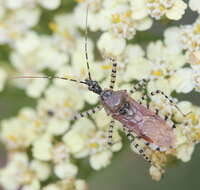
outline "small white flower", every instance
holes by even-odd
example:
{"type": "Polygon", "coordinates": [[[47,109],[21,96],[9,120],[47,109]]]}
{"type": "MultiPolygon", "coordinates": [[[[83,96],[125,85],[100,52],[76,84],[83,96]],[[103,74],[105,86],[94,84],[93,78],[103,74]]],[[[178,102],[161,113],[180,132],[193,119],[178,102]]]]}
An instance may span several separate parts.
{"type": "Polygon", "coordinates": [[[40,182],[37,180],[32,180],[30,184],[25,185],[20,189],[25,190],[40,190],[40,182]]]}
{"type": "Polygon", "coordinates": [[[110,160],[111,162],[112,153],[109,151],[104,151],[99,153],[98,153],[90,157],[90,163],[93,169],[98,170],[102,169],[100,168],[105,168],[108,164],[109,166],[110,160]]]}
{"type": "Polygon", "coordinates": [[[48,83],[48,81],[46,80],[40,79],[42,80],[38,79],[40,80],[36,79],[37,80],[33,79],[30,85],[26,88],[26,92],[28,96],[35,98],[39,97],[41,95],[48,83]]]}
{"type": "MultiPolygon", "coordinates": [[[[99,97],[91,92],[92,91],[88,91],[86,90],[85,94],[84,92],[84,97],[86,101],[90,104],[95,104],[99,101],[99,97]]],[[[93,76],[95,76],[94,74],[93,76]]]]}
{"type": "Polygon", "coordinates": [[[13,190],[19,189],[21,187],[26,190],[31,189],[35,190],[39,190],[40,188],[40,183],[36,176],[35,177],[33,171],[30,167],[28,157],[26,154],[27,153],[19,152],[13,152],[10,156],[10,160],[7,166],[4,168],[0,170],[0,182],[2,186],[6,189],[13,190]]]}
{"type": "Polygon", "coordinates": [[[12,0],[9,0],[5,1],[5,6],[10,9],[15,9],[19,8],[23,6],[25,2],[25,0],[17,0],[19,1],[12,0]]]}
{"type": "Polygon", "coordinates": [[[87,190],[88,188],[85,181],[80,179],[70,178],[69,179],[59,180],[58,180],[54,183],[49,184],[42,188],[42,190],[87,190]]]}
{"type": "Polygon", "coordinates": [[[137,45],[134,45],[131,44],[127,45],[125,50],[124,55],[126,58],[127,60],[128,58],[128,62],[132,62],[131,61],[140,57],[144,57],[145,53],[141,46],[137,45]]]}
{"type": "Polygon", "coordinates": [[[71,152],[74,154],[82,152],[83,151],[84,153],[86,149],[87,142],[90,138],[90,135],[94,132],[95,128],[91,121],[89,119],[85,118],[84,118],[77,121],[76,122],[73,126],[71,130],[66,134],[63,136],[63,140],[66,144],[70,151],[71,152]]]}
{"type": "Polygon", "coordinates": [[[132,18],[137,20],[142,19],[144,19],[147,15],[148,17],[148,10],[145,4],[146,4],[145,0],[129,0],[129,1],[131,5],[131,10],[133,11],[132,16],[132,18]]]}
{"type": "Polygon", "coordinates": [[[119,56],[124,51],[126,44],[125,40],[124,39],[120,39],[113,36],[111,33],[107,32],[105,33],[103,33],[98,41],[97,45],[100,51],[104,54],[109,57],[110,56],[119,56]]]}
{"type": "Polygon", "coordinates": [[[32,153],[33,153],[33,157],[39,160],[44,161],[48,161],[52,159],[52,145],[51,140],[52,140],[50,135],[46,134],[44,134],[44,135],[37,139],[33,144],[32,153]]]}
{"type": "Polygon", "coordinates": [[[23,108],[20,112],[18,116],[19,117],[11,118],[12,119],[2,121],[1,125],[2,129],[1,134],[1,139],[7,144],[7,148],[12,150],[15,149],[22,149],[27,147],[37,138],[40,133],[41,127],[37,124],[41,122],[40,121],[36,119],[36,115],[35,111],[29,108],[23,108]]]}
{"type": "Polygon", "coordinates": [[[155,166],[151,166],[149,170],[150,174],[154,180],[159,181],[160,180],[162,176],[162,172],[157,168],[155,166]]]}
{"type": "Polygon", "coordinates": [[[192,77],[192,69],[188,68],[183,68],[181,69],[180,69],[171,77],[170,82],[171,87],[179,93],[181,92],[183,93],[187,93],[191,91],[195,87],[195,83],[192,77]]]}
{"type": "Polygon", "coordinates": [[[189,7],[194,11],[198,11],[196,12],[200,13],[200,6],[199,2],[200,4],[199,0],[190,0],[189,3],[189,7]]]}
{"type": "MultiPolygon", "coordinates": [[[[109,17],[110,13],[110,9],[106,9],[101,7],[99,8],[97,7],[95,8],[96,10],[93,9],[93,4],[97,1],[93,1],[88,4],[90,4],[90,8],[88,14],[88,28],[93,31],[102,30],[106,30],[109,28],[110,24],[109,17]]],[[[86,14],[86,4],[78,4],[78,6],[76,6],[74,12],[75,22],[81,29],[85,30],[85,19],[87,18],[82,16],[86,14]]],[[[105,3],[105,0],[104,2],[100,2],[100,4],[103,3],[105,3]]]]}
{"type": "Polygon", "coordinates": [[[185,3],[181,0],[176,0],[173,5],[173,7],[168,10],[166,14],[166,16],[170,19],[174,20],[178,20],[182,18],[182,17],[185,12],[186,7],[187,9],[187,4],[185,3]]]}
{"type": "MultiPolygon", "coordinates": [[[[40,10],[37,8],[31,7],[33,8],[27,7],[22,7],[24,8],[17,9],[12,11],[7,14],[5,9],[2,9],[2,13],[0,13],[0,16],[4,14],[3,21],[1,22],[0,33],[1,37],[0,42],[1,44],[5,44],[8,43],[9,45],[13,45],[17,39],[21,37],[24,33],[32,27],[36,25],[39,21],[40,14],[40,10]]],[[[1,8],[0,10],[1,12],[1,8]]]]}
{"type": "Polygon", "coordinates": [[[50,184],[42,188],[42,190],[62,190],[59,185],[60,184],[50,184]]]}
{"type": "Polygon", "coordinates": [[[179,38],[183,49],[186,49],[189,53],[193,52],[198,51],[200,50],[200,34],[199,36],[200,28],[200,17],[198,17],[194,23],[190,25],[185,25],[181,27],[180,34],[180,38],[179,38]]]}
{"type": "MultiPolygon", "coordinates": [[[[174,38],[170,39],[169,40],[170,36],[166,35],[166,37],[167,45],[166,45],[161,41],[157,41],[153,43],[150,43],[147,48],[147,56],[151,61],[155,62],[159,62],[160,66],[162,64],[168,65],[166,66],[170,69],[169,70],[173,69],[177,69],[184,65],[186,61],[186,59],[185,57],[179,49],[178,51],[178,47],[175,48],[171,46],[174,46],[172,42],[174,38]],[[177,51],[174,51],[175,50],[177,51]]],[[[176,36],[176,32],[174,35],[176,36]]],[[[169,71],[168,71],[169,73],[171,72],[169,71]]]]}
{"type": "Polygon", "coordinates": [[[150,29],[153,24],[152,18],[151,20],[149,17],[145,17],[144,19],[137,21],[136,29],[139,31],[144,31],[149,29],[149,27],[150,29]]]}
{"type": "Polygon", "coordinates": [[[36,50],[34,49],[39,48],[40,44],[40,39],[36,32],[30,31],[28,32],[26,32],[23,36],[23,38],[18,39],[15,43],[15,48],[18,52],[22,54],[26,54],[31,53],[29,52],[36,50]],[[30,45],[31,43],[31,47],[30,45]]]}
{"type": "Polygon", "coordinates": [[[191,158],[192,154],[194,150],[194,146],[193,144],[189,145],[185,144],[185,145],[180,146],[177,150],[176,156],[184,162],[188,162],[191,158]]]}
{"type": "Polygon", "coordinates": [[[159,19],[164,15],[168,16],[166,17],[173,20],[180,20],[183,15],[187,7],[186,3],[185,3],[181,0],[174,0],[176,1],[170,0],[146,0],[147,5],[146,3],[148,9],[151,16],[157,19],[159,19]]]}
{"type": "Polygon", "coordinates": [[[98,129],[102,129],[106,127],[105,126],[107,127],[109,125],[110,119],[107,115],[105,111],[103,110],[100,111],[96,113],[92,116],[95,120],[96,125],[100,128],[98,129]],[[102,119],[103,118],[105,119],[102,119]]]}
{"type": "Polygon", "coordinates": [[[52,159],[56,165],[57,164],[63,162],[65,162],[69,160],[70,158],[70,154],[67,146],[63,143],[60,143],[56,144],[53,148],[52,155],[53,153],[53,159],[52,159]]]}
{"type": "Polygon", "coordinates": [[[139,57],[136,59],[130,60],[130,61],[127,65],[125,73],[124,72],[123,78],[125,81],[129,81],[133,79],[141,80],[141,79],[145,78],[149,78],[150,72],[150,65],[148,61],[144,58],[143,57],[139,57]]]}
{"type": "Polygon", "coordinates": [[[42,0],[39,0],[39,4],[43,7],[49,10],[53,10],[58,8],[60,6],[61,2],[61,0],[44,0],[46,1],[42,0]]]}
{"type": "MultiPolygon", "coordinates": [[[[192,68],[192,73],[193,79],[195,83],[195,89],[198,93],[200,90],[200,66],[198,65],[193,65],[192,68]]],[[[198,62],[200,60],[199,58],[198,62]]]]}
{"type": "Polygon", "coordinates": [[[180,35],[181,29],[177,27],[170,27],[166,29],[164,33],[164,41],[166,45],[170,52],[174,53],[172,54],[177,54],[181,52],[182,51],[182,47],[180,43],[180,35]]]}
{"type": "Polygon", "coordinates": [[[30,166],[32,169],[36,174],[39,180],[40,179],[42,181],[46,180],[50,175],[51,172],[50,165],[47,163],[36,160],[32,160],[30,166]]]}
{"type": "Polygon", "coordinates": [[[55,166],[54,171],[57,177],[61,178],[59,179],[63,179],[70,178],[76,176],[76,175],[78,171],[78,169],[74,164],[63,162],[64,163],[60,163],[55,166]]]}
{"type": "Polygon", "coordinates": [[[79,179],[75,181],[75,189],[78,190],[87,190],[88,188],[86,182],[83,180],[79,179]]]}
{"type": "Polygon", "coordinates": [[[48,126],[46,130],[49,133],[55,135],[62,135],[69,127],[69,122],[66,120],[63,121],[56,118],[52,118],[48,123],[48,126]]]}
{"type": "Polygon", "coordinates": [[[22,30],[23,31],[29,28],[34,26],[39,22],[40,14],[40,10],[37,8],[28,7],[24,7],[20,9],[13,12],[9,15],[8,19],[8,23],[10,23],[13,29],[15,26],[18,31],[22,30]]]}

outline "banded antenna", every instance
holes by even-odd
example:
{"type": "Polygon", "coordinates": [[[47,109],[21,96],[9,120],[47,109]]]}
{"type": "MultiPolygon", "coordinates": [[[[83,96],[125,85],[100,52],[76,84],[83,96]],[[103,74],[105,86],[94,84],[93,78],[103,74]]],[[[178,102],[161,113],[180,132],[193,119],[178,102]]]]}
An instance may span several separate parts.
{"type": "Polygon", "coordinates": [[[85,29],[85,55],[87,67],[89,80],[92,80],[91,77],[89,65],[88,52],[87,44],[88,42],[88,16],[89,8],[89,4],[87,4],[86,14],[85,29]]]}
{"type": "Polygon", "coordinates": [[[66,78],[66,77],[50,76],[17,76],[15,77],[11,77],[11,79],[26,78],[36,78],[51,79],[59,79],[66,80],[79,83],[86,84],[88,84],[84,81],[80,81],[75,79],[66,78]]]}
{"type": "MultiPolygon", "coordinates": [[[[85,30],[85,54],[87,69],[88,73],[89,81],[92,81],[91,77],[89,64],[88,53],[88,49],[87,45],[88,39],[88,16],[89,8],[89,4],[87,4],[86,17],[85,25],[86,29],[85,30]]],[[[84,81],[80,81],[75,79],[65,78],[67,77],[51,76],[18,76],[14,77],[11,77],[11,79],[27,78],[31,78],[40,79],[38,78],[45,79],[59,79],[66,80],[78,83],[80,83],[88,85],[88,83],[84,81]]]]}

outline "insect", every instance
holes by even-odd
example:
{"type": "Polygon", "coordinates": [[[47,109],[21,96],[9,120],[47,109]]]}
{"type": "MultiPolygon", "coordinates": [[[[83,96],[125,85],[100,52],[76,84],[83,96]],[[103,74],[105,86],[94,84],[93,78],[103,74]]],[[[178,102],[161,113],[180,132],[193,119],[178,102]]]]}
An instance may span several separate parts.
{"type": "MultiPolygon", "coordinates": [[[[151,160],[145,152],[145,150],[137,143],[136,139],[140,139],[147,146],[154,150],[161,151],[165,151],[175,146],[175,136],[173,130],[176,126],[172,123],[166,115],[163,119],[159,114],[159,110],[155,110],[150,109],[148,104],[144,105],[140,102],[135,101],[130,95],[134,93],[147,85],[148,80],[144,79],[138,82],[128,94],[127,90],[114,90],[115,82],[116,82],[117,64],[116,60],[112,58],[108,58],[112,63],[112,67],[111,78],[109,88],[103,89],[97,81],[93,80],[91,76],[88,56],[87,47],[87,41],[88,31],[87,26],[88,14],[88,10],[89,6],[87,6],[86,22],[85,39],[85,53],[86,63],[88,74],[88,78],[82,81],[77,80],[64,77],[54,76],[55,77],[47,76],[25,76],[13,77],[16,78],[36,78],[53,79],[55,78],[80,83],[88,87],[88,90],[98,95],[101,105],[94,108],[85,112],[76,114],[72,119],[75,120],[95,113],[103,108],[112,118],[110,122],[108,134],[108,144],[112,146],[112,137],[115,120],[118,120],[123,126],[128,137],[132,136],[135,138],[130,138],[132,144],[147,161],[151,162],[151,160]]],[[[153,96],[159,94],[165,97],[169,102],[172,105],[182,113],[173,101],[161,91],[157,89],[157,91],[152,92],[148,95],[153,96]]],[[[147,100],[149,96],[145,95],[142,96],[142,100],[147,100]]]]}

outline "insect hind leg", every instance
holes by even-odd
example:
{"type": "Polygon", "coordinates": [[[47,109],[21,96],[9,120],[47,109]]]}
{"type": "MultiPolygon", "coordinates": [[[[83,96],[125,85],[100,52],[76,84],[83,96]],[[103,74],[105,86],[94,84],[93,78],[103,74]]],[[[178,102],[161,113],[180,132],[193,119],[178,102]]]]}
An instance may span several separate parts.
{"type": "Polygon", "coordinates": [[[149,155],[148,154],[148,153],[144,148],[142,141],[141,141],[139,136],[135,136],[135,134],[130,131],[124,126],[123,125],[123,129],[126,135],[131,143],[131,146],[133,146],[143,158],[151,164],[153,165],[152,161],[149,155]],[[134,139],[133,137],[134,135],[134,139]]]}
{"type": "Polygon", "coordinates": [[[102,108],[102,106],[97,106],[93,108],[84,112],[75,114],[71,119],[72,120],[77,120],[77,119],[92,115],[93,114],[101,110],[102,108]]]}
{"type": "Polygon", "coordinates": [[[190,112],[186,114],[183,113],[173,100],[166,95],[163,91],[157,90],[155,91],[153,91],[148,95],[153,96],[154,96],[158,94],[162,95],[165,99],[167,99],[170,104],[180,112],[183,116],[187,116],[190,112]]]}

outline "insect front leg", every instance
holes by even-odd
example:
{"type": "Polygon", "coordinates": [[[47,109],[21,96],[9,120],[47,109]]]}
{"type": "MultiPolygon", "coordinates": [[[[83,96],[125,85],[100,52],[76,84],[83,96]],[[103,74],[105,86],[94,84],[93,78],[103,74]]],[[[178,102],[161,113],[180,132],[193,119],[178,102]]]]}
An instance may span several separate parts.
{"type": "Polygon", "coordinates": [[[109,58],[112,63],[112,67],[111,78],[109,88],[112,89],[113,89],[116,81],[117,66],[117,62],[112,58],[109,58]]]}
{"type": "Polygon", "coordinates": [[[97,106],[93,108],[84,112],[75,114],[71,119],[72,120],[76,120],[80,118],[82,118],[86,116],[89,116],[101,110],[102,108],[102,106],[97,106]]]}
{"type": "Polygon", "coordinates": [[[132,146],[137,149],[139,154],[147,161],[151,164],[152,164],[152,162],[149,155],[148,154],[148,153],[144,148],[141,143],[143,141],[140,141],[140,137],[139,136],[135,136],[135,134],[133,133],[124,126],[123,125],[123,129],[126,135],[131,143],[131,147],[132,146]],[[134,135],[134,139],[133,137],[134,135]]]}
{"type": "Polygon", "coordinates": [[[131,95],[132,94],[136,92],[140,89],[144,89],[149,81],[150,80],[145,79],[141,79],[143,80],[137,81],[139,82],[134,85],[132,90],[130,90],[131,95]]]}

